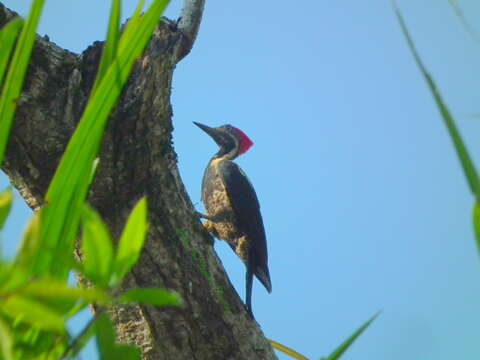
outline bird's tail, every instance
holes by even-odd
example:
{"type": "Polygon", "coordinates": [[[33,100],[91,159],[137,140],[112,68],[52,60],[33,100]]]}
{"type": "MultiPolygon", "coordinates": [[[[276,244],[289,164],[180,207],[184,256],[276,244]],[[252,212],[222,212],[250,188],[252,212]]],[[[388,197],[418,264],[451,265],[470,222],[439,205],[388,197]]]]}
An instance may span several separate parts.
{"type": "Polygon", "coordinates": [[[268,268],[266,267],[258,267],[256,268],[255,269],[255,275],[257,278],[263,285],[270,294],[272,291],[272,287],[268,268]]]}

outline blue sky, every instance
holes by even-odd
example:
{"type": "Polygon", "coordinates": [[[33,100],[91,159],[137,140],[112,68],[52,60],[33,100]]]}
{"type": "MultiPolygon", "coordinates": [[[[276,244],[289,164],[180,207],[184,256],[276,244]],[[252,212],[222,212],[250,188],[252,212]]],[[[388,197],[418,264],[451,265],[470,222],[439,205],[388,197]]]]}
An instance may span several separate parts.
{"type": "MultiPolygon", "coordinates": [[[[254,312],[266,336],[290,346],[313,359],[327,355],[358,326],[380,309],[384,312],[343,358],[347,360],[418,359],[424,360],[477,359],[480,355],[480,281],[480,265],[471,224],[472,199],[443,123],[402,36],[389,1],[304,0],[298,3],[283,1],[240,2],[207,0],[204,19],[193,52],[177,66],[173,83],[174,141],[182,177],[194,203],[201,211],[200,186],[203,170],[217,146],[192,124],[192,120],[215,126],[229,123],[245,131],[256,144],[238,161],[256,188],[260,200],[267,233],[273,293],[269,295],[256,281],[253,298],[254,312]]],[[[478,159],[480,130],[478,89],[480,46],[467,34],[447,1],[398,1],[421,55],[456,118],[474,158],[478,159]]],[[[48,0],[39,31],[64,48],[79,53],[95,40],[104,38],[110,2],[48,0]]],[[[237,291],[244,298],[244,266],[224,243],[214,245],[237,291]]],[[[29,213],[18,198],[4,238],[6,252],[12,254],[29,213]]],[[[473,24],[480,14],[480,3],[473,0],[457,1],[473,24]]],[[[24,14],[31,1],[23,0],[4,0],[5,5],[24,14]]],[[[166,16],[178,17],[181,1],[173,1],[166,16]]],[[[124,15],[131,13],[135,1],[125,1],[124,15]]]]}

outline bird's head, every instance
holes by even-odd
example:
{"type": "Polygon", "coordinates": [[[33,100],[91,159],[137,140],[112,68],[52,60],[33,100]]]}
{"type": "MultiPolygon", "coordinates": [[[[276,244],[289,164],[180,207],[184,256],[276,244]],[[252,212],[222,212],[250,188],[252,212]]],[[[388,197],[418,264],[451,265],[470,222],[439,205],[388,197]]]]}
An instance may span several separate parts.
{"type": "Polygon", "coordinates": [[[194,124],[211,136],[220,148],[219,152],[217,153],[216,157],[224,157],[229,160],[231,160],[244,153],[254,144],[243,131],[230,125],[224,125],[214,128],[195,122],[194,124]]]}

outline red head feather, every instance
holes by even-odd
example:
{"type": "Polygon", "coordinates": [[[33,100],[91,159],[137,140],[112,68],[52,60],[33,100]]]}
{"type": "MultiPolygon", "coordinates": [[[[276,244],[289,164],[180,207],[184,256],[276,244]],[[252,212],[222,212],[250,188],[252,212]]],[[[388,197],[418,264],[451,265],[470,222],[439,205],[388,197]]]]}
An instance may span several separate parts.
{"type": "Polygon", "coordinates": [[[240,149],[239,150],[239,154],[242,154],[248,151],[250,147],[254,144],[250,139],[244,132],[239,129],[232,126],[232,129],[236,132],[239,137],[239,145],[240,149]]]}

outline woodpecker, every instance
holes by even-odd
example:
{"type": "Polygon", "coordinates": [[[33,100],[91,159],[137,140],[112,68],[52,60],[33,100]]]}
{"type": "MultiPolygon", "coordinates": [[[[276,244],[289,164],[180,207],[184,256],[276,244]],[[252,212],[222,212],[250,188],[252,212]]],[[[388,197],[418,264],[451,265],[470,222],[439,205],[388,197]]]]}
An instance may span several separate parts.
{"type": "Polygon", "coordinates": [[[254,144],[244,132],[230,125],[225,125],[214,128],[195,122],[193,123],[208,134],[219,145],[219,150],[211,159],[205,171],[202,183],[202,200],[207,214],[198,214],[207,220],[203,226],[216,237],[226,241],[237,255],[246,264],[246,305],[248,313],[253,320],[251,301],[253,277],[254,274],[270,294],[272,288],[268,266],[268,258],[266,237],[258,200],[254,189],[244,172],[233,160],[248,150],[254,144]]]}

